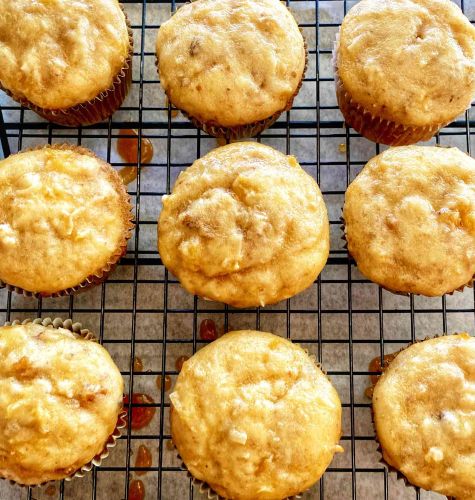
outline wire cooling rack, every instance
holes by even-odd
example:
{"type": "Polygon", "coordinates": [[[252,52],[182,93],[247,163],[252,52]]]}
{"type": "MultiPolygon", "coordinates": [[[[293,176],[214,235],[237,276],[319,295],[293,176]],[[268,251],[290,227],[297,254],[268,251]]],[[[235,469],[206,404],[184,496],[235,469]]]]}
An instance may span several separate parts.
{"type": "MultiPolygon", "coordinates": [[[[133,86],[124,106],[108,121],[92,127],[67,129],[46,122],[30,111],[22,108],[2,94],[0,98],[0,139],[4,156],[37,144],[66,142],[91,148],[118,168],[127,166],[115,152],[120,130],[133,128],[152,141],[155,151],[152,162],[140,171],[137,181],[128,186],[134,204],[137,225],[126,256],[108,281],[93,290],[75,297],[37,300],[0,291],[0,321],[31,317],[70,317],[95,331],[122,371],[129,392],[145,392],[154,399],[155,416],[148,427],[139,431],[129,429],[103,465],[82,479],[45,488],[22,489],[0,481],[0,498],[9,500],[50,498],[87,499],[129,499],[129,481],[139,478],[145,485],[147,499],[183,500],[200,497],[177,458],[170,441],[168,391],[156,381],[157,376],[168,375],[174,384],[177,373],[175,362],[180,355],[189,356],[205,343],[198,338],[201,319],[213,319],[221,331],[244,328],[272,331],[298,342],[317,355],[337,388],[343,404],[343,455],[337,455],[321,481],[303,497],[311,499],[350,499],[441,498],[435,495],[408,488],[391,476],[379,462],[370,415],[370,401],[363,393],[369,382],[368,362],[374,357],[391,352],[416,339],[446,331],[475,331],[475,305],[473,289],[438,299],[394,296],[364,279],[349,258],[341,240],[340,217],[346,187],[370,157],[381,150],[345,127],[336,103],[331,62],[332,44],[344,15],[355,2],[329,0],[288,2],[306,37],[309,49],[309,65],[304,84],[293,108],[257,140],[294,155],[319,184],[326,200],[331,222],[331,254],[324,272],[310,289],[296,297],[270,307],[241,311],[188,296],[163,266],[156,248],[156,223],[162,195],[169,192],[178,173],[217,144],[169,107],[161,90],[154,63],[156,30],[180,4],[163,0],[123,0],[132,23],[135,41],[133,86]],[[134,464],[140,444],[148,445],[153,457],[152,467],[139,469],[134,464]],[[134,357],[141,357],[144,371],[134,371],[134,357]]],[[[473,147],[473,107],[438,135],[431,144],[454,145],[470,153],[473,147]]],[[[475,0],[462,0],[459,4],[471,21],[475,18],[475,0]]]]}

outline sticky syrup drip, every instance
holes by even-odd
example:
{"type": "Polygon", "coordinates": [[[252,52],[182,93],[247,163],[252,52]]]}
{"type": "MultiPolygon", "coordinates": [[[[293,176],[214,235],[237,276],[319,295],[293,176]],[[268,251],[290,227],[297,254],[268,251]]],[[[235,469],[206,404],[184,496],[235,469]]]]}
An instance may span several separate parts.
{"type": "MultiPolygon", "coordinates": [[[[137,452],[135,464],[135,467],[144,467],[148,468],[152,466],[152,456],[151,452],[148,447],[144,445],[140,445],[137,452]]],[[[144,475],[148,471],[136,471],[136,475],[144,475]]]]}
{"type": "MultiPolygon", "coordinates": [[[[156,408],[154,407],[142,407],[139,406],[135,407],[129,408],[128,413],[131,417],[131,429],[137,430],[141,429],[145,427],[150,423],[153,418],[155,414],[156,408]]],[[[154,400],[146,394],[140,393],[134,393],[132,396],[132,404],[154,404],[154,400]]],[[[125,395],[123,399],[124,406],[126,409],[129,402],[128,395],[125,395]]]]}
{"type": "Polygon", "coordinates": [[[136,356],[134,359],[134,372],[142,372],[143,370],[143,363],[140,357],[136,356]]]}
{"type": "MultiPolygon", "coordinates": [[[[365,389],[365,395],[371,399],[373,394],[373,389],[382,373],[381,360],[381,356],[376,356],[378,357],[373,358],[369,364],[368,369],[369,372],[377,372],[373,373],[369,376],[371,382],[371,386],[365,389]]],[[[396,357],[397,353],[393,353],[384,355],[383,364],[383,368],[386,366],[396,357]]]]}
{"type": "MultiPolygon", "coordinates": [[[[138,165],[138,155],[139,139],[137,130],[129,129],[120,130],[120,136],[117,142],[117,150],[124,162],[138,165]]],[[[150,163],[153,157],[153,145],[149,139],[143,137],[140,139],[141,147],[141,160],[140,164],[143,165],[150,163]]],[[[138,173],[138,166],[128,166],[122,168],[119,172],[120,175],[124,184],[127,185],[134,181],[137,177],[138,173]]]]}
{"type": "Polygon", "coordinates": [[[190,357],[184,355],[179,357],[178,357],[175,362],[175,366],[177,371],[180,372],[183,366],[183,365],[189,358],[190,357]]]}
{"type": "Polygon", "coordinates": [[[51,484],[45,489],[45,494],[49,496],[54,496],[56,493],[56,489],[55,485],[51,484]]]}
{"type": "Polygon", "coordinates": [[[129,485],[129,500],[144,500],[145,496],[145,488],[144,483],[140,480],[132,480],[129,485]]]}
{"type": "Polygon", "coordinates": [[[217,330],[216,325],[214,321],[210,319],[205,319],[201,321],[199,330],[200,336],[201,339],[211,341],[216,340],[217,336],[217,330]]]}

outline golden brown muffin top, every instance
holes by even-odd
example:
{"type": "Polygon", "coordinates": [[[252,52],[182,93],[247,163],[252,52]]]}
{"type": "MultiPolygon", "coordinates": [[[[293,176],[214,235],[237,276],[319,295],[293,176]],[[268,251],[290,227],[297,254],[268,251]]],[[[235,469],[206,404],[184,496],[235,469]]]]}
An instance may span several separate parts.
{"type": "Polygon", "coordinates": [[[371,159],[349,187],[346,193],[343,213],[349,253],[354,257],[361,272],[371,280],[390,290],[438,297],[469,283],[475,274],[475,160],[455,148],[409,146],[390,149],[371,159]]]}
{"type": "Polygon", "coordinates": [[[326,262],[329,251],[329,226],[325,204],[317,184],[299,165],[294,157],[285,155],[268,146],[253,142],[233,143],[213,150],[180,174],[171,195],[163,197],[163,208],[159,221],[159,250],[162,261],[188,291],[206,298],[242,307],[270,304],[296,294],[312,284],[326,262]]]}
{"type": "Polygon", "coordinates": [[[0,448],[0,476],[24,484],[39,484],[46,481],[64,478],[86,464],[96,455],[100,453],[115,428],[122,405],[123,381],[118,369],[105,349],[93,341],[81,339],[66,329],[55,329],[29,323],[28,325],[0,327],[0,448]]]}
{"type": "Polygon", "coordinates": [[[130,203],[124,186],[113,168],[86,149],[65,145],[42,148],[13,155],[0,162],[0,279],[7,283],[31,292],[54,293],[78,285],[91,275],[101,272],[120,253],[128,238],[131,225],[130,203]]]}
{"type": "Polygon", "coordinates": [[[284,5],[278,0],[221,0],[198,0],[184,5],[159,30],[157,41],[157,53],[161,83],[173,104],[201,121],[215,123],[225,126],[238,126],[265,119],[283,110],[290,99],[296,92],[302,79],[305,65],[305,50],[303,38],[293,17],[284,5]]]}
{"type": "Polygon", "coordinates": [[[341,403],[331,383],[302,348],[273,334],[246,330],[229,333],[200,350],[184,364],[170,398],[172,402],[171,425],[173,441],[186,465],[194,477],[206,482],[219,494],[234,500],[279,500],[303,491],[315,483],[329,465],[335,452],[344,451],[338,444],[341,431],[341,403]]]}
{"type": "Polygon", "coordinates": [[[129,37],[125,17],[117,0],[8,0],[2,0],[0,17],[0,84],[18,98],[25,98],[37,106],[49,109],[64,109],[90,100],[109,88],[125,63],[129,50],[129,37]]]}
{"type": "Polygon", "coordinates": [[[337,55],[338,73],[344,87],[355,102],[361,105],[374,115],[406,125],[421,126],[448,123],[468,108],[475,91],[475,29],[452,0],[362,0],[349,11],[342,24],[337,55]]]}
{"type": "Polygon", "coordinates": [[[412,345],[397,355],[380,378],[374,389],[373,400],[374,417],[378,439],[382,445],[384,460],[402,472],[414,485],[462,500],[469,500],[475,498],[475,339],[467,334],[459,334],[432,339],[412,345]]]}

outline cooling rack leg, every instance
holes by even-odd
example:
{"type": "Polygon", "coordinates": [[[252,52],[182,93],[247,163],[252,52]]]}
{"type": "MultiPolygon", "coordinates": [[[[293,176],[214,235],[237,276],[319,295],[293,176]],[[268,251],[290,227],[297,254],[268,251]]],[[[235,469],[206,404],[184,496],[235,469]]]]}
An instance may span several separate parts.
{"type": "Polygon", "coordinates": [[[9,146],[7,134],[4,122],[2,110],[0,108],[0,141],[2,146],[3,152],[3,154],[5,158],[10,155],[11,151],[9,146]]]}

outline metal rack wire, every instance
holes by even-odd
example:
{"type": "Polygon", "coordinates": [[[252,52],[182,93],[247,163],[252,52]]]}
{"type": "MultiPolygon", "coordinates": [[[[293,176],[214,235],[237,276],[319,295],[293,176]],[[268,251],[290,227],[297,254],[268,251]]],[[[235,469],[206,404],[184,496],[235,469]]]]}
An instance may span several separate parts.
{"type": "MultiPolygon", "coordinates": [[[[330,211],[332,244],[328,265],[311,290],[298,297],[264,309],[238,310],[188,297],[163,267],[155,245],[154,235],[161,195],[170,191],[176,173],[217,144],[171,110],[160,91],[155,71],[153,39],[160,24],[179,6],[174,0],[122,0],[132,22],[135,42],[133,87],[123,107],[110,120],[95,126],[70,130],[46,122],[6,98],[0,101],[0,140],[4,156],[38,143],[66,142],[89,146],[117,167],[128,166],[115,154],[115,144],[121,129],[136,129],[153,142],[156,152],[152,163],[140,172],[136,183],[129,186],[135,209],[137,226],[126,256],[110,279],[95,290],[76,297],[38,300],[20,297],[0,291],[0,314],[7,320],[26,317],[69,316],[95,331],[120,366],[130,393],[152,391],[157,415],[145,431],[136,432],[129,428],[107,462],[84,479],[61,484],[53,494],[58,498],[129,498],[128,482],[142,471],[148,498],[171,499],[200,498],[171,448],[168,421],[169,403],[164,385],[155,387],[155,378],[162,374],[175,378],[174,355],[191,354],[203,344],[198,334],[200,320],[209,316],[223,329],[244,327],[273,331],[305,345],[322,362],[339,391],[344,409],[344,457],[335,459],[321,481],[305,496],[312,499],[381,498],[430,498],[427,493],[401,488],[377,461],[376,448],[370,422],[370,401],[362,395],[367,382],[369,361],[426,334],[463,329],[475,333],[475,296],[473,290],[436,300],[396,297],[362,279],[340,241],[339,217],[345,189],[370,156],[379,152],[379,146],[370,144],[344,125],[334,99],[331,54],[333,38],[345,13],[355,2],[343,0],[292,0],[288,2],[306,36],[309,48],[309,69],[295,107],[258,139],[288,153],[295,154],[304,168],[317,178],[330,211]],[[148,443],[153,452],[153,466],[142,470],[134,466],[134,455],[139,443],[148,443]],[[134,371],[134,358],[138,355],[148,360],[147,372],[134,371]]],[[[433,142],[455,145],[471,153],[474,125],[470,111],[441,132],[433,142]]],[[[1,484],[0,498],[53,498],[38,489],[20,490],[1,484]]],[[[475,17],[475,1],[461,0],[460,5],[469,17],[475,17]]]]}

